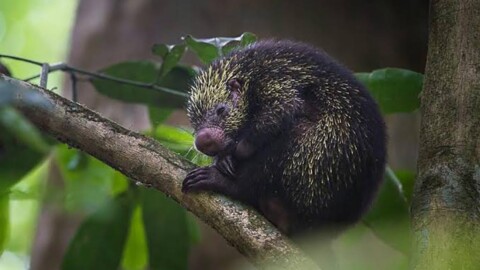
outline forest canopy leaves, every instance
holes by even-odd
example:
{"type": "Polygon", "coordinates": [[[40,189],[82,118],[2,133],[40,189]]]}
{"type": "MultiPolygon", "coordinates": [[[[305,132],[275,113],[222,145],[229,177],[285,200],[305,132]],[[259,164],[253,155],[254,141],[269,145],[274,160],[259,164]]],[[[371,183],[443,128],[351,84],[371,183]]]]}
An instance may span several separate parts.
{"type": "Polygon", "coordinates": [[[397,68],[386,68],[384,69],[375,70],[369,73],[356,73],[356,77],[370,90],[370,92],[378,103],[382,112],[385,114],[413,112],[420,107],[420,97],[419,97],[423,84],[423,75],[413,71],[397,68]]]}

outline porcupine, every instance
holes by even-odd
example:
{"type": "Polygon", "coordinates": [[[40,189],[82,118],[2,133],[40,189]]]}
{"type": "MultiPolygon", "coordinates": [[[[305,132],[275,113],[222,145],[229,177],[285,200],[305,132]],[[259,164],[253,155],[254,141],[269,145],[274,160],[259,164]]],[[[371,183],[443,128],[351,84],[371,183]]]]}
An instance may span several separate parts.
{"type": "Polygon", "coordinates": [[[290,235],[321,228],[342,228],[358,221],[372,202],[383,178],[386,155],[386,135],[385,126],[377,105],[365,88],[350,71],[338,63],[323,51],[306,44],[290,41],[270,41],[256,42],[245,48],[236,50],[214,62],[195,79],[187,105],[187,112],[195,132],[195,145],[198,150],[214,158],[213,165],[195,169],[188,174],[183,183],[183,192],[210,191],[219,193],[253,206],[283,232],[290,235]]]}

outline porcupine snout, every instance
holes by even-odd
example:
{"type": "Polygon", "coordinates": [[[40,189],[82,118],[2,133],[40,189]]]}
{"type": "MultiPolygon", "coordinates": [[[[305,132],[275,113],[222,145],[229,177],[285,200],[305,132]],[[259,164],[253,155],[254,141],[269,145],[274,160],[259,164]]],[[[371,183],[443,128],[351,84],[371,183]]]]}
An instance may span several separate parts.
{"type": "Polygon", "coordinates": [[[225,143],[224,134],[222,130],[218,128],[213,128],[207,127],[209,128],[203,128],[197,132],[195,139],[195,145],[198,150],[203,153],[209,156],[215,156],[225,148],[225,143]]]}

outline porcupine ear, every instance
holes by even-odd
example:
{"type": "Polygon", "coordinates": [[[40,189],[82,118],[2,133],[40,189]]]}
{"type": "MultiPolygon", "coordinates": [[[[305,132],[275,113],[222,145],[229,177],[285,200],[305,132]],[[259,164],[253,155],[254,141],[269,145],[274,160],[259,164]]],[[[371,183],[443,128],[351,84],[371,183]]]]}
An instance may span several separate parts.
{"type": "Polygon", "coordinates": [[[229,79],[227,83],[227,89],[228,89],[230,93],[230,97],[232,100],[235,107],[237,103],[242,91],[242,84],[240,80],[236,78],[231,78],[233,79],[229,79]]]}

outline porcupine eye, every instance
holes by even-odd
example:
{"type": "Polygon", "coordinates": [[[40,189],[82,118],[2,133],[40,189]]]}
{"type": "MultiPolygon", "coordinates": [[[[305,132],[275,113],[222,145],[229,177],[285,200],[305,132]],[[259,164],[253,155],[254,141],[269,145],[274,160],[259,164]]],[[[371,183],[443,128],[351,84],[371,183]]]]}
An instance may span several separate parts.
{"type": "Polygon", "coordinates": [[[227,87],[230,92],[238,92],[240,90],[241,86],[241,85],[238,79],[234,78],[232,79],[230,79],[227,83],[227,87]]]}
{"type": "Polygon", "coordinates": [[[218,106],[217,104],[216,111],[215,109],[217,116],[224,116],[228,110],[227,111],[227,106],[223,104],[219,104],[218,106]]]}
{"type": "Polygon", "coordinates": [[[233,102],[233,106],[236,106],[237,102],[239,98],[241,88],[241,84],[239,80],[235,78],[231,79],[227,82],[227,89],[229,90],[230,94],[230,98],[231,98],[233,102]]]}

